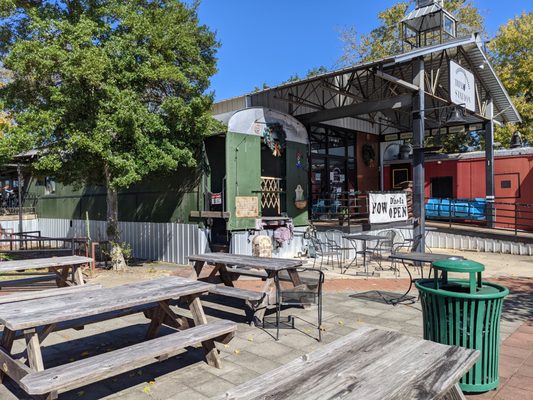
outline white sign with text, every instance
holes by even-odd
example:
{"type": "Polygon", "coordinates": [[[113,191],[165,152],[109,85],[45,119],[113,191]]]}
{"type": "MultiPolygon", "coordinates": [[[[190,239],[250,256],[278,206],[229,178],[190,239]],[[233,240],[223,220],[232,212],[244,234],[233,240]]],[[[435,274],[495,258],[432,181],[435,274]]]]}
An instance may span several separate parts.
{"type": "Polygon", "coordinates": [[[408,219],[407,197],[405,193],[369,193],[369,223],[386,223],[400,221],[404,221],[408,219]]]}
{"type": "Polygon", "coordinates": [[[475,112],[475,82],[474,75],[469,71],[465,69],[453,61],[450,61],[450,92],[451,102],[458,105],[464,105],[466,109],[475,112]]]}

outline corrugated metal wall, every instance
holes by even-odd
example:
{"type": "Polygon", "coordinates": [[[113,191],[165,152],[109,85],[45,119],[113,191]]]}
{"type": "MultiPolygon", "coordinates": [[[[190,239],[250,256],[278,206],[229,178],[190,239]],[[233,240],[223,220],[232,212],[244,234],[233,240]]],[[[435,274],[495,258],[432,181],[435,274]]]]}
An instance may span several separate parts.
{"type": "MultiPolygon", "coordinates": [[[[18,217],[14,217],[13,219],[5,220],[0,220],[0,227],[3,229],[14,232],[19,232],[19,224],[18,217]]],[[[38,226],[38,219],[23,219],[23,231],[27,232],[31,231],[35,231],[39,229],[38,226]]]]}
{"type": "MultiPolygon", "coordinates": [[[[200,228],[195,224],[127,222],[126,222],[119,222],[119,229],[121,233],[121,239],[132,247],[133,256],[137,258],[183,264],[187,264],[187,256],[198,253],[203,253],[209,251],[206,231],[200,228]]],[[[50,219],[40,218],[39,227],[43,236],[58,237],[87,237],[86,220],[50,219]]],[[[89,221],[91,240],[107,240],[105,221],[89,221]]]]}
{"type": "MultiPolygon", "coordinates": [[[[155,260],[183,264],[187,263],[187,256],[192,254],[209,252],[207,237],[207,232],[193,224],[161,223],[120,222],[119,227],[123,241],[131,245],[134,256],[142,259],[155,260]]],[[[466,236],[441,232],[430,231],[428,235],[428,245],[433,248],[452,249],[522,255],[533,255],[533,244],[520,243],[496,239],[466,236]]],[[[58,237],[86,237],[86,224],[84,220],[50,219],[38,219],[38,226],[35,220],[28,220],[27,230],[41,230],[43,236],[58,237]]],[[[296,227],[293,239],[274,250],[273,256],[279,258],[291,258],[306,253],[307,241],[303,238],[306,227],[296,227]]],[[[249,237],[247,231],[232,233],[231,252],[235,254],[251,255],[252,247],[251,242],[253,236],[249,237]]],[[[106,240],[106,226],[105,221],[90,221],[91,239],[96,240],[106,240]]],[[[343,247],[351,247],[351,243],[343,238],[341,233],[333,233],[333,239],[343,247]]],[[[413,236],[411,229],[399,229],[406,238],[413,236]]],[[[320,232],[319,237],[325,242],[325,232],[320,232]]],[[[358,250],[362,250],[361,242],[356,242],[358,250]]],[[[347,257],[354,257],[354,251],[350,251],[347,257]]],[[[18,230],[18,221],[15,221],[16,230],[18,230]]],[[[2,227],[9,227],[1,221],[2,227]]],[[[367,232],[378,234],[380,231],[367,232]]]]}
{"type": "MultiPolygon", "coordinates": [[[[430,231],[427,237],[427,243],[429,247],[434,248],[451,249],[495,253],[501,253],[519,255],[533,255],[533,244],[521,243],[497,239],[467,236],[442,232],[430,231]]],[[[304,253],[308,242],[303,237],[306,228],[296,228],[293,239],[287,242],[273,252],[273,257],[282,258],[289,258],[296,257],[300,254],[304,253]]],[[[231,248],[231,252],[237,254],[251,255],[252,249],[252,242],[253,236],[249,237],[247,232],[234,232],[232,237],[231,248]]],[[[352,247],[351,242],[343,239],[341,233],[334,233],[329,235],[342,247],[352,247]]],[[[406,238],[412,238],[412,229],[396,229],[406,238]]],[[[325,232],[318,232],[318,237],[324,242],[326,242],[325,232]]],[[[356,241],[358,251],[362,251],[362,242],[356,241]]],[[[364,232],[368,234],[380,234],[381,230],[364,232]]],[[[350,251],[348,257],[354,257],[354,251],[350,251]]],[[[272,235],[271,231],[265,231],[265,235],[272,235]]]]}

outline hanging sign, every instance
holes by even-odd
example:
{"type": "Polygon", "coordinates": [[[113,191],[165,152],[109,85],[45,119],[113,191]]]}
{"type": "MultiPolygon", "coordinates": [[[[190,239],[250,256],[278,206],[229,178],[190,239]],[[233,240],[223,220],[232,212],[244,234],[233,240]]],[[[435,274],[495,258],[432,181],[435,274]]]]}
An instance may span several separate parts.
{"type": "Polygon", "coordinates": [[[369,223],[386,223],[400,221],[404,221],[408,219],[407,198],[405,193],[369,193],[369,223]]]}
{"type": "Polygon", "coordinates": [[[211,198],[211,205],[221,205],[222,203],[222,193],[211,193],[210,200],[211,198]]]}
{"type": "Polygon", "coordinates": [[[475,112],[475,82],[474,75],[469,71],[465,69],[453,61],[450,61],[450,92],[451,102],[458,105],[464,105],[466,109],[475,112]]]}

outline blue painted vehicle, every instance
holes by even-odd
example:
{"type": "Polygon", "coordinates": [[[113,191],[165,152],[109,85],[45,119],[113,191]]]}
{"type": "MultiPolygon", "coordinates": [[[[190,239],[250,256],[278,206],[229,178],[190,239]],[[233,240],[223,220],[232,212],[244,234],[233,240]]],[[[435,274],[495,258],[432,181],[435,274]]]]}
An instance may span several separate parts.
{"type": "Polygon", "coordinates": [[[468,199],[446,199],[430,198],[425,205],[426,217],[427,219],[466,220],[485,220],[486,200],[482,198],[468,199]]]}

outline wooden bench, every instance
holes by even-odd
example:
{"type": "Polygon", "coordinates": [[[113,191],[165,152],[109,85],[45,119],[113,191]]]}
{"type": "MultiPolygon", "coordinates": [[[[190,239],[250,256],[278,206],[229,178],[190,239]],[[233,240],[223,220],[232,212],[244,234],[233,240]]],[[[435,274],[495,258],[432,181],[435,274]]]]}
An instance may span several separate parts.
{"type": "Polygon", "coordinates": [[[220,369],[221,361],[214,341],[227,342],[232,338],[237,325],[230,321],[208,322],[199,298],[215,285],[173,276],[165,277],[108,288],[100,288],[86,293],[82,290],[72,289],[56,296],[0,304],[0,323],[4,328],[0,346],[0,377],[5,374],[33,395],[49,400],[57,397],[58,392],[81,386],[167,357],[171,354],[193,344],[201,343],[208,364],[220,369]],[[143,311],[149,320],[145,337],[146,343],[141,343],[118,350],[47,370],[41,349],[43,342],[50,333],[70,326],[76,328],[90,320],[103,320],[129,313],[143,311]],[[26,344],[25,357],[21,359],[19,354],[12,354],[13,342],[19,337],[23,337],[26,344]],[[180,315],[180,310],[172,309],[171,304],[181,299],[187,303],[190,315],[180,315]],[[176,333],[155,339],[162,325],[167,325],[177,329],[176,333]]]}
{"type": "Polygon", "coordinates": [[[283,400],[287,399],[298,400],[336,399],[351,400],[394,400],[417,399],[423,400],[442,399],[465,399],[457,384],[460,379],[474,364],[479,356],[479,351],[458,347],[453,347],[403,335],[399,333],[363,327],[315,351],[226,392],[219,400],[283,400]]]}
{"type": "Polygon", "coordinates": [[[49,400],[57,397],[57,392],[70,390],[79,387],[129,371],[167,358],[185,348],[208,340],[212,340],[226,343],[230,340],[237,329],[237,325],[233,322],[225,320],[220,320],[194,327],[124,348],[37,372],[30,372],[20,379],[20,385],[29,395],[48,395],[49,400]]]}
{"type": "Polygon", "coordinates": [[[227,296],[248,301],[253,302],[261,301],[265,294],[261,292],[238,288],[230,286],[221,285],[217,285],[211,289],[210,289],[209,293],[223,296],[227,296]]]}
{"type": "Polygon", "coordinates": [[[227,267],[227,271],[238,275],[254,277],[258,278],[265,279],[269,276],[268,275],[265,270],[261,270],[253,269],[245,267],[227,267]]]}

